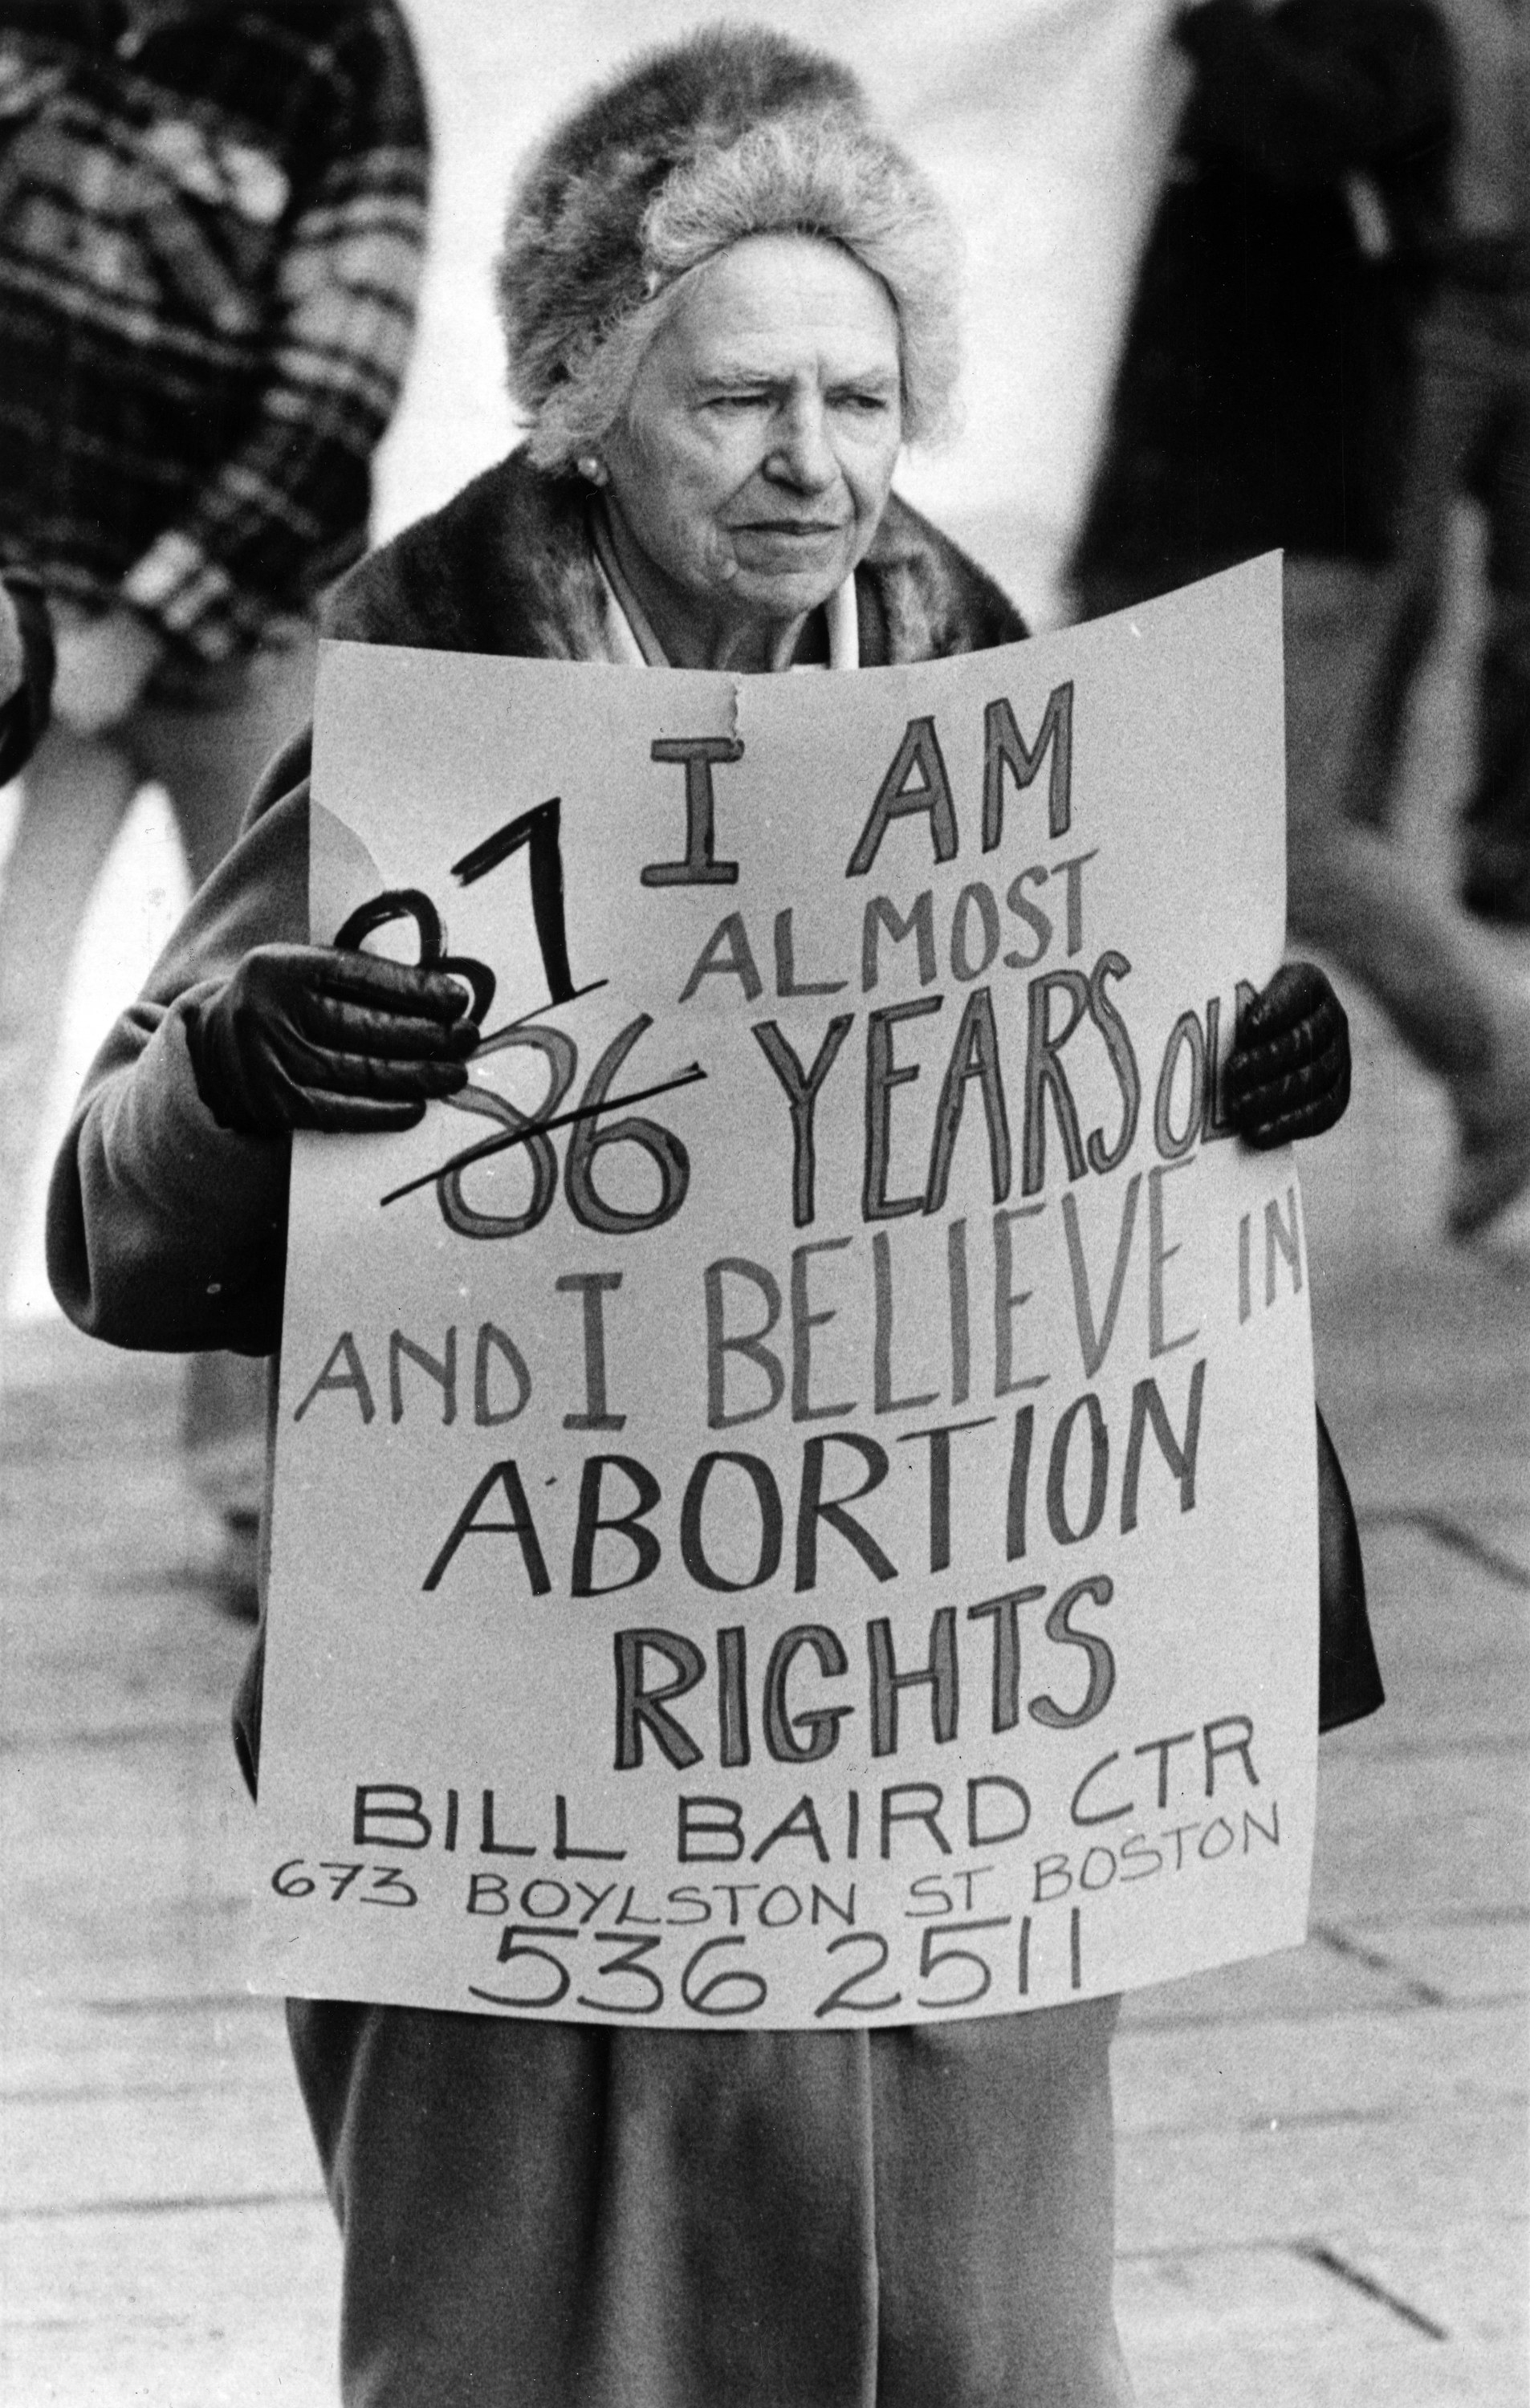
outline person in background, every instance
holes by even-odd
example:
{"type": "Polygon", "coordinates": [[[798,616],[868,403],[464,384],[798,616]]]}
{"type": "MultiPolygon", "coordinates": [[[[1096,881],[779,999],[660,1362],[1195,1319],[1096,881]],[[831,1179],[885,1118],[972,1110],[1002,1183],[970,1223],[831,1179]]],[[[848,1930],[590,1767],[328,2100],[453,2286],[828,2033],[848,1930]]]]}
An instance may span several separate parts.
{"type": "Polygon", "coordinates": [[[47,724],[54,667],[54,652],[50,623],[39,587],[21,574],[0,579],[0,786],[15,777],[31,754],[47,724]]]}
{"type": "MultiPolygon", "coordinates": [[[[705,2032],[590,2026],[308,1998],[288,2002],[293,2051],[343,2236],[342,2394],[350,2408],[1124,2408],[1131,2395],[1112,2320],[1111,1999],[951,2027],[705,2032]]],[[[870,122],[849,72],[765,29],[722,27],[632,63],[555,127],[524,167],[513,198],[499,280],[513,391],[531,425],[527,443],[355,570],[326,608],[326,628],[349,641],[612,665],[842,674],[986,650],[1023,636],[1022,621],[991,578],[890,490],[903,446],[939,426],[956,375],[952,230],[922,175],[870,122]]],[[[79,1326],[125,1345],[279,1344],[291,1131],[406,1128],[465,1084],[478,1033],[450,976],[307,941],[308,745],[299,738],[268,772],[242,835],[96,1060],[53,1178],[49,1257],[58,1297],[79,1326]]],[[[1348,1100],[1350,1063],[1343,1011],[1317,968],[1287,964],[1242,1017],[1226,1077],[1230,1113],[1246,1142],[1267,1147],[1330,1127],[1348,1100]]],[[[242,1760],[253,1782],[259,1736],[258,1654],[236,1712],[242,1760]]]]}
{"type": "Polygon", "coordinates": [[[1411,341],[1446,215],[1453,67],[1445,28],[1427,0],[1202,0],[1179,11],[1171,36],[1189,65],[1190,88],[1126,331],[1106,439],[1070,568],[1080,616],[1102,615],[1275,547],[1285,550],[1290,924],[1293,935],[1323,947],[1370,988],[1423,1062],[1447,1084],[1461,1149],[1449,1222],[1462,1239],[1481,1230],[1530,1180],[1530,998],[1494,943],[1429,890],[1377,824],[1376,728],[1399,617],[1398,517],[1408,448],[1411,341]]]}
{"type": "Polygon", "coordinates": [[[1469,913],[1510,928],[1530,928],[1530,8],[1525,0],[1437,0],[1453,49],[1458,130],[1451,161],[1450,224],[1434,250],[1438,291],[1421,329],[1415,430],[1402,508],[1399,552],[1405,596],[1383,688],[1377,771],[1367,789],[1378,824],[1384,824],[1395,797],[1398,752],[1409,688],[1439,616],[1452,505],[1467,494],[1481,506],[1486,530],[1487,620],[1479,676],[1478,748],[1474,785],[1463,811],[1460,896],[1469,913]]]}
{"type": "MultiPolygon", "coordinates": [[[[138,788],[156,781],[167,793],[195,888],[230,846],[260,767],[310,710],[316,596],[365,547],[372,454],[395,405],[412,334],[427,203],[428,129],[412,46],[394,0],[0,0],[0,566],[23,563],[47,593],[57,641],[54,723],[30,767],[0,911],[0,1278],[37,1139],[71,948],[94,881],[138,788]]],[[[250,1601],[264,1443],[264,1367],[211,1355],[193,1366],[185,1422],[193,1476],[228,1525],[230,1597],[250,1601]]]]}

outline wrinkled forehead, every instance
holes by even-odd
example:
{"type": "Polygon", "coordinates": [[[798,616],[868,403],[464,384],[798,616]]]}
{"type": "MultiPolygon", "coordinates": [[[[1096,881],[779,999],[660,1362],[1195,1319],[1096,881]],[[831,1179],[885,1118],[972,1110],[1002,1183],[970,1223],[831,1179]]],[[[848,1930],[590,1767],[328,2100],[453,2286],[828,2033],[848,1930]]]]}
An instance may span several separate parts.
{"type": "Polygon", "coordinates": [[[900,356],[898,314],[886,286],[842,246],[808,234],[771,234],[747,237],[714,256],[683,280],[654,345],[667,350],[672,365],[702,377],[769,377],[811,371],[898,380],[900,356]]]}

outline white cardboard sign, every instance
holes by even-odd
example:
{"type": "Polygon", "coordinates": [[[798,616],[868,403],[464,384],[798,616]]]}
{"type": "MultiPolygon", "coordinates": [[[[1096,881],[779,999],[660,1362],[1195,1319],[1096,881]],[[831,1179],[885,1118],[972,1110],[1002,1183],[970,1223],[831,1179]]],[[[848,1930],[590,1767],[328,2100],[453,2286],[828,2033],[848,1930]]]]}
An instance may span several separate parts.
{"type": "Polygon", "coordinates": [[[679,2026],[834,2028],[1008,2012],[1138,1985],[1300,1941],[1305,1928],[1314,1799],[1317,1589],[1313,1406],[1300,1201],[1291,1155],[1253,1155],[1218,1126],[1237,981],[1264,982],[1280,955],[1284,885],[1279,563],[1268,560],[1111,621],[974,657],[853,675],[736,679],[330,644],[320,666],[311,880],[316,939],[385,891],[416,901],[368,941],[414,952],[422,925],[495,988],[468,1094],[402,1136],[296,1142],[279,1406],[259,1831],[258,1987],[499,2013],[679,2026]]]}

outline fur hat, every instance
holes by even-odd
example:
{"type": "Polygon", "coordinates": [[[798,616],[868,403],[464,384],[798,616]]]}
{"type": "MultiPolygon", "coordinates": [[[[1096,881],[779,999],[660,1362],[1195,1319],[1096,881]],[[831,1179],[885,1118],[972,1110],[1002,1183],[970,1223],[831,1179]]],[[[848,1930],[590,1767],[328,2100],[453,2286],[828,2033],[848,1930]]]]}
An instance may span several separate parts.
{"type": "Polygon", "coordinates": [[[512,192],[496,280],[513,396],[532,423],[532,456],[547,468],[565,465],[618,416],[669,290],[685,272],[747,235],[780,230],[818,234],[846,249],[887,285],[900,316],[908,432],[926,432],[942,413],[955,368],[955,236],[941,205],[914,164],[871,123],[860,84],[849,68],[767,28],[715,25],[641,55],[555,126],[528,162],[512,192]]]}

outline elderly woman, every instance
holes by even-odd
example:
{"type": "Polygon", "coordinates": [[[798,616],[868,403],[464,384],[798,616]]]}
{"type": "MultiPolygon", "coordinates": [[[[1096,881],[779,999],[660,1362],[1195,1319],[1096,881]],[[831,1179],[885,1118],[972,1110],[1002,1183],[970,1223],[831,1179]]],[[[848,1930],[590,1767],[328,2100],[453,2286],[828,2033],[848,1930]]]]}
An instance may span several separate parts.
{"type": "MultiPolygon", "coordinates": [[[[936,2029],[705,2035],[533,2023],[352,2003],[293,2001],[291,2041],[344,2240],[343,2386],[356,2408],[1102,2408],[1128,2398],[1111,2313],[1110,2000],[936,2029]]],[[[940,423],[953,374],[952,276],[948,226],[922,177],[870,124],[844,70],[765,33],[715,31],[639,62],[566,120],[531,162],[513,202],[500,282],[515,393],[532,424],[527,445],[354,572],[332,603],[329,632],[350,639],[614,664],[847,670],[991,647],[1024,633],[1004,595],[889,490],[902,444],[940,423]]],[[[450,978],[307,944],[307,800],[300,747],[269,773],[240,845],[209,884],[93,1070],[55,1179],[51,1264],[60,1297],[80,1325],[127,1345],[278,1347],[290,1130],[402,1127],[462,1085],[476,1033],[450,978]]],[[[1271,1144],[1337,1118],[1349,1082],[1343,1017],[1318,972],[1284,971],[1247,1018],[1233,1086],[1244,1135],[1271,1144]]],[[[247,1766],[256,1740],[253,1686],[241,1708],[247,1766]]]]}

